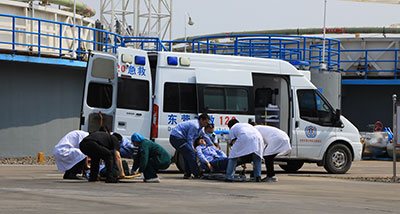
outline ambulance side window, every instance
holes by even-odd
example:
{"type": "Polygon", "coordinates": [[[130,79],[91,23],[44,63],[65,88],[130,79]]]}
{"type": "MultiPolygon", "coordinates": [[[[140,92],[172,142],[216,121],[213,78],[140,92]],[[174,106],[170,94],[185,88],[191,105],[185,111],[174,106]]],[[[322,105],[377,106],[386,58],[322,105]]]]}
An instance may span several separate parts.
{"type": "Polygon", "coordinates": [[[145,80],[134,79],[128,78],[124,78],[120,77],[118,80],[118,91],[117,104],[117,108],[130,109],[146,111],[149,111],[149,81],[145,80]]]}
{"type": "Polygon", "coordinates": [[[112,98],[113,90],[112,85],[91,82],[88,87],[87,104],[91,107],[101,108],[105,108],[106,109],[111,107],[112,105],[112,98]]]}
{"type": "Polygon", "coordinates": [[[297,93],[299,103],[300,117],[301,118],[307,121],[318,124],[322,126],[333,126],[333,109],[327,101],[323,97],[320,93],[315,90],[298,90],[297,93]]]}
{"type": "Polygon", "coordinates": [[[195,84],[187,83],[165,83],[164,88],[164,93],[163,110],[164,112],[187,113],[197,113],[197,105],[196,86],[195,84]]]}
{"type": "Polygon", "coordinates": [[[224,113],[228,114],[232,113],[239,114],[246,114],[250,115],[254,113],[254,107],[249,100],[253,100],[250,93],[252,89],[246,86],[225,86],[217,85],[219,86],[207,85],[201,85],[199,97],[200,101],[200,107],[199,111],[201,112],[220,113],[224,113]]]}

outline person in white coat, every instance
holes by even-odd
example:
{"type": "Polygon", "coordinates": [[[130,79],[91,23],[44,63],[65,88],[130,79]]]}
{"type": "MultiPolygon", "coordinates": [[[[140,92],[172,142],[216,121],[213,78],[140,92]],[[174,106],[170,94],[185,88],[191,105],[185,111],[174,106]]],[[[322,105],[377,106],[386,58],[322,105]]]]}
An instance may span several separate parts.
{"type": "Polygon", "coordinates": [[[263,140],[261,135],[252,125],[245,123],[240,123],[237,119],[233,119],[228,122],[228,126],[230,130],[229,135],[233,145],[229,154],[228,166],[227,167],[225,181],[230,182],[235,181],[234,176],[238,158],[251,154],[253,159],[253,165],[254,177],[257,182],[261,182],[261,164],[262,156],[264,145],[263,140]]]}
{"type": "Polygon", "coordinates": [[[262,136],[265,148],[263,152],[263,156],[265,160],[265,163],[267,171],[266,174],[268,175],[261,181],[268,182],[274,182],[279,181],[275,175],[274,166],[274,158],[278,155],[285,155],[290,153],[291,151],[290,139],[288,135],[282,130],[271,126],[257,125],[253,127],[259,131],[262,136]]]}
{"type": "Polygon", "coordinates": [[[90,134],[84,131],[79,130],[75,130],[70,132],[61,139],[55,147],[53,153],[59,172],[65,172],[63,178],[66,179],[80,179],[76,175],[82,172],[83,169],[86,164],[87,156],[80,151],[79,145],[82,140],[90,134]]]}

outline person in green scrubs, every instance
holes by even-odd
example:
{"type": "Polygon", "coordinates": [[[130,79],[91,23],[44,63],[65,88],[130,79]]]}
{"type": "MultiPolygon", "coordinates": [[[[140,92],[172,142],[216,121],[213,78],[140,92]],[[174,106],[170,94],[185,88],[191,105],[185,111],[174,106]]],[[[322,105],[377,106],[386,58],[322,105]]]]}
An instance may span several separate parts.
{"type": "Polygon", "coordinates": [[[131,136],[131,140],[134,145],[139,148],[138,153],[134,161],[134,165],[133,166],[132,171],[136,171],[139,168],[140,173],[144,174],[144,182],[157,183],[161,182],[157,175],[157,171],[161,169],[166,169],[170,166],[171,162],[171,157],[165,149],[156,143],[144,138],[141,134],[135,133],[131,136]]]}

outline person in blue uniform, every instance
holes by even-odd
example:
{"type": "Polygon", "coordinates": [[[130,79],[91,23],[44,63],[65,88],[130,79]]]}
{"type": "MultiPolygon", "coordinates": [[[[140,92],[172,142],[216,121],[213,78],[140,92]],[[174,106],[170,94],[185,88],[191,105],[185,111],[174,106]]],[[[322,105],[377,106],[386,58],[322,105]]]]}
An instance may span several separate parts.
{"type": "Polygon", "coordinates": [[[209,116],[205,113],[204,113],[199,116],[198,120],[191,120],[180,123],[175,127],[174,127],[172,131],[169,139],[171,144],[179,153],[183,155],[184,161],[184,179],[189,179],[193,173],[194,178],[199,178],[201,175],[199,168],[196,161],[196,154],[193,145],[194,140],[201,136],[205,135],[203,128],[206,127],[210,120],[209,116]]]}
{"type": "Polygon", "coordinates": [[[195,140],[194,144],[194,148],[195,148],[197,152],[197,156],[200,160],[201,164],[201,167],[207,171],[214,172],[225,171],[227,167],[228,161],[228,159],[225,153],[217,148],[213,145],[207,145],[205,140],[201,137],[200,137],[195,140]]]}

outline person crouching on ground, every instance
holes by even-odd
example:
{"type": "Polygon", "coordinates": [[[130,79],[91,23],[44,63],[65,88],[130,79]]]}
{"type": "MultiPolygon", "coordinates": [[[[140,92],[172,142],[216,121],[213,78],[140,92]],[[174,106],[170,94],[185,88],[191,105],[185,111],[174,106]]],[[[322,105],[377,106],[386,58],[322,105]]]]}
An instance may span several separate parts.
{"type": "Polygon", "coordinates": [[[170,136],[170,143],[176,150],[179,154],[183,155],[184,161],[184,179],[190,179],[192,174],[194,175],[194,178],[200,178],[201,174],[198,166],[195,151],[193,145],[194,140],[201,136],[205,135],[203,127],[206,127],[210,120],[209,116],[205,113],[204,113],[199,116],[198,120],[191,120],[180,123],[175,127],[173,129],[170,136]]]}
{"type": "Polygon", "coordinates": [[[88,182],[98,181],[99,165],[100,159],[104,160],[107,171],[106,172],[106,183],[116,183],[119,181],[114,177],[112,176],[112,172],[114,163],[114,157],[117,168],[120,174],[120,178],[126,177],[122,165],[122,161],[119,150],[120,150],[120,143],[116,137],[111,135],[106,132],[98,131],[88,135],[80,144],[80,150],[91,158],[91,168],[88,182]]]}
{"type": "Polygon", "coordinates": [[[140,134],[135,133],[131,136],[131,140],[134,145],[139,148],[138,154],[135,159],[132,171],[136,171],[137,168],[139,168],[139,172],[144,174],[144,182],[158,183],[160,180],[157,175],[157,171],[161,169],[166,169],[170,166],[171,162],[171,157],[165,149],[159,145],[151,141],[146,139],[140,134]]]}
{"type": "Polygon", "coordinates": [[[257,125],[253,127],[255,127],[259,132],[262,136],[264,142],[265,148],[263,154],[267,171],[266,170],[267,177],[261,180],[264,182],[277,182],[278,180],[275,175],[274,166],[274,158],[278,155],[285,155],[291,152],[290,139],[288,135],[283,131],[277,128],[270,126],[257,125]]]}
{"type": "Polygon", "coordinates": [[[198,158],[200,159],[201,165],[202,168],[208,171],[213,172],[225,171],[227,167],[228,161],[226,154],[222,151],[218,149],[213,145],[207,145],[203,137],[200,137],[195,140],[194,145],[195,150],[196,148],[198,158]]]}
{"type": "Polygon", "coordinates": [[[229,136],[231,140],[233,145],[229,155],[229,159],[227,168],[226,173],[226,181],[229,182],[235,181],[234,176],[238,158],[243,157],[247,155],[252,154],[253,164],[254,177],[257,182],[261,182],[261,164],[263,148],[263,140],[261,135],[252,125],[245,123],[239,123],[238,119],[233,119],[228,122],[229,132],[229,136]]]}
{"type": "Polygon", "coordinates": [[[82,140],[90,134],[84,131],[76,130],[70,132],[61,139],[55,147],[53,153],[59,172],[65,172],[63,178],[64,179],[79,179],[76,174],[82,173],[85,167],[87,168],[87,156],[80,151],[79,146],[82,140]]]}

